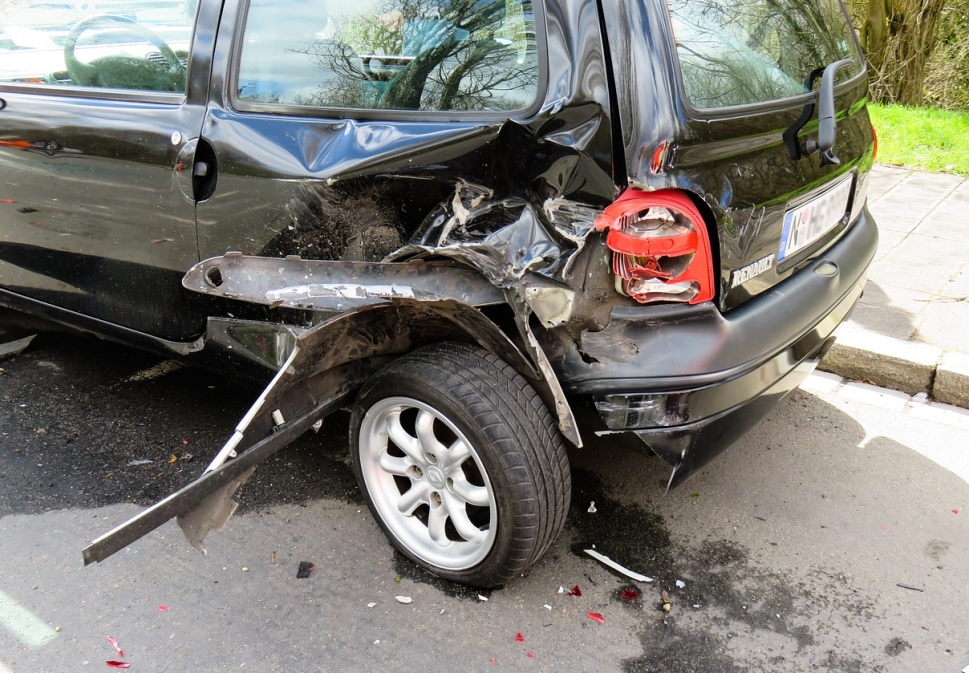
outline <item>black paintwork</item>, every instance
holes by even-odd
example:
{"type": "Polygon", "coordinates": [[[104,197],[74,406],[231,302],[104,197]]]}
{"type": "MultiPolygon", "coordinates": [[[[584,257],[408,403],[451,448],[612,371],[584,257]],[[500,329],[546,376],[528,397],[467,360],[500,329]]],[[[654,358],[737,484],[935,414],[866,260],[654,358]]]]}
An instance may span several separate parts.
{"type": "MultiPolygon", "coordinates": [[[[782,134],[796,122],[810,95],[771,105],[701,113],[684,104],[664,2],[649,0],[547,0],[535,8],[542,75],[536,104],[507,118],[493,113],[355,112],[245,103],[235,98],[233,80],[245,3],[240,0],[201,0],[188,71],[188,92],[150,94],[0,83],[0,197],[17,203],[0,203],[0,302],[37,312],[131,343],[191,352],[209,317],[314,324],[313,312],[285,312],[218,301],[181,287],[182,275],[198,261],[233,251],[278,258],[293,254],[316,260],[374,261],[443,255],[471,267],[509,291],[520,329],[527,305],[513,294],[520,283],[533,276],[578,293],[572,322],[551,331],[535,328],[566,390],[583,394],[682,390],[723,383],[783,350],[861,285],[874,243],[873,225],[863,213],[872,142],[865,73],[835,87],[837,165],[821,166],[819,154],[791,161],[782,134]],[[695,307],[641,306],[613,290],[602,235],[589,233],[592,217],[629,185],[647,189],[671,187],[688,191],[706,216],[719,282],[716,301],[695,307]],[[784,211],[815,196],[846,173],[856,177],[849,221],[796,257],[736,288],[729,288],[730,272],[778,250],[784,211]],[[817,256],[838,257],[839,276],[820,280],[806,268],[817,256]],[[467,226],[447,227],[457,202],[471,212],[467,226]],[[651,166],[657,147],[669,147],[658,170],[651,166]]],[[[744,412],[775,398],[722,386],[716,409],[732,409],[731,428],[747,426],[757,414],[744,412]]],[[[765,372],[761,392],[782,379],[789,370],[765,372]]],[[[700,405],[684,418],[692,422],[715,412],[700,405]]],[[[806,123],[800,135],[818,135],[817,120],[806,123]]],[[[520,342],[514,320],[498,320],[520,342]]]]}

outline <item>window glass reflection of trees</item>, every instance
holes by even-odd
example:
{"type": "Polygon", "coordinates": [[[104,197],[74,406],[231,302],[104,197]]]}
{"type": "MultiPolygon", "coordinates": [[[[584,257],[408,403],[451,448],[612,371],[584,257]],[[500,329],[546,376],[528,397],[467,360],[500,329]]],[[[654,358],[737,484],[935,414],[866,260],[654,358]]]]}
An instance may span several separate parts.
{"type": "Polygon", "coordinates": [[[861,60],[845,15],[837,0],[762,0],[739,2],[724,0],[670,0],[669,4],[684,85],[693,107],[710,108],[763,102],[795,96],[804,92],[803,79],[810,71],[846,57],[854,58],[857,66],[839,72],[839,82],[860,72],[861,60]]]}
{"type": "Polygon", "coordinates": [[[519,0],[382,0],[367,4],[346,0],[329,3],[329,13],[310,22],[314,32],[305,36],[307,16],[295,13],[293,26],[279,25],[279,12],[301,0],[255,0],[251,4],[239,74],[240,97],[244,100],[324,107],[474,111],[498,111],[528,108],[537,92],[538,67],[532,6],[519,0]],[[267,17],[269,24],[258,19],[261,4],[271,5],[276,18],[267,17]],[[265,30],[275,20],[276,30],[265,30]]]}

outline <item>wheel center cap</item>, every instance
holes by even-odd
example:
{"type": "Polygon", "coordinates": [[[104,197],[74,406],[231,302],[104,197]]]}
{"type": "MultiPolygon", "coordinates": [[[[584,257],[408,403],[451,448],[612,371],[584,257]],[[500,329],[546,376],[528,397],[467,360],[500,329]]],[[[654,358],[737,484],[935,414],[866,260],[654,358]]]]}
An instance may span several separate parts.
{"type": "Polygon", "coordinates": [[[437,467],[432,465],[426,468],[424,474],[429,484],[436,489],[441,489],[445,487],[446,483],[446,479],[442,471],[437,467]]]}

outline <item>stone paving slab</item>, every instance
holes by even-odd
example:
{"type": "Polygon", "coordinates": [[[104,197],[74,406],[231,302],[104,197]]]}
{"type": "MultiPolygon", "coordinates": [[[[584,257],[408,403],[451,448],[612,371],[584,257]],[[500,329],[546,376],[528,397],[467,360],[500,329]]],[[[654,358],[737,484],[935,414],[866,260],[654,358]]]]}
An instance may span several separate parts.
{"type": "Polygon", "coordinates": [[[880,241],[865,293],[849,320],[839,330],[839,341],[821,364],[822,369],[850,378],[865,380],[910,393],[929,393],[941,401],[969,408],[969,179],[960,176],[917,172],[902,168],[876,165],[869,178],[868,205],[880,229],[880,241]]]}

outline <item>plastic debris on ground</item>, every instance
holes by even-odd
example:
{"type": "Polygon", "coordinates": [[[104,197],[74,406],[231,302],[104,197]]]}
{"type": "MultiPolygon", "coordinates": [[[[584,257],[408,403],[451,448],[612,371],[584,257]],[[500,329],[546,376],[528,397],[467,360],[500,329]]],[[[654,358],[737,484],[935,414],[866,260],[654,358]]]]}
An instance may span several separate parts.
{"type": "Polygon", "coordinates": [[[557,593],[562,594],[566,591],[565,590],[564,587],[560,585],[560,586],[557,593]]]}
{"type": "Polygon", "coordinates": [[[514,641],[520,643],[525,642],[525,638],[522,633],[523,632],[518,632],[514,638],[514,641]]]}
{"type": "Polygon", "coordinates": [[[154,461],[147,459],[141,459],[137,460],[133,460],[127,463],[127,466],[138,466],[151,464],[154,461]]]}
{"type": "Polygon", "coordinates": [[[367,604],[367,608],[370,609],[371,609],[377,605],[377,603],[375,602],[371,602],[367,604]]]}
{"type": "Polygon", "coordinates": [[[596,513],[597,511],[594,501],[590,501],[590,504],[587,511],[589,513],[596,513]]]}
{"type": "Polygon", "coordinates": [[[639,598],[639,594],[634,590],[626,590],[622,592],[621,597],[624,600],[635,600],[639,598]]]}
{"type": "Polygon", "coordinates": [[[588,611],[586,616],[590,619],[600,624],[604,624],[605,620],[602,614],[595,612],[588,611]]]}
{"type": "Polygon", "coordinates": [[[404,604],[409,604],[413,602],[413,598],[408,596],[397,595],[399,596],[395,596],[395,600],[399,603],[404,604]]]}
{"type": "Polygon", "coordinates": [[[571,590],[567,591],[567,595],[577,597],[582,597],[582,593],[579,585],[575,585],[571,590]]]}
{"type": "Polygon", "coordinates": [[[116,651],[120,657],[124,657],[124,654],[120,646],[116,640],[112,636],[107,636],[108,641],[116,651]]]}
{"type": "Polygon", "coordinates": [[[168,612],[170,608],[166,605],[159,605],[158,607],[158,611],[161,612],[168,612]]]}
{"type": "Polygon", "coordinates": [[[106,665],[113,668],[126,669],[130,668],[130,663],[121,661],[113,660],[106,660],[106,665]]]}
{"type": "Polygon", "coordinates": [[[36,335],[30,335],[30,336],[6,343],[0,344],[0,359],[17,356],[23,352],[29,345],[36,335]]]}
{"type": "Polygon", "coordinates": [[[634,580],[645,582],[653,582],[652,578],[646,576],[635,572],[617,563],[611,559],[601,554],[593,549],[585,549],[585,553],[607,566],[634,580]]]}
{"type": "Polygon", "coordinates": [[[675,584],[677,588],[682,589],[686,587],[686,583],[681,580],[677,580],[676,579],[675,584]]]}
{"type": "Polygon", "coordinates": [[[310,574],[315,567],[313,563],[306,561],[302,561],[299,565],[296,578],[299,579],[308,578],[310,574]]]}
{"type": "Polygon", "coordinates": [[[527,658],[533,659],[534,658],[534,654],[530,652],[529,652],[526,654],[527,658]]]}
{"type": "Polygon", "coordinates": [[[478,597],[479,601],[487,602],[489,600],[488,597],[484,596],[485,595],[478,594],[477,599],[478,597]]]}
{"type": "Polygon", "coordinates": [[[547,604],[544,604],[543,607],[548,610],[550,611],[553,609],[551,605],[547,604]]]}

